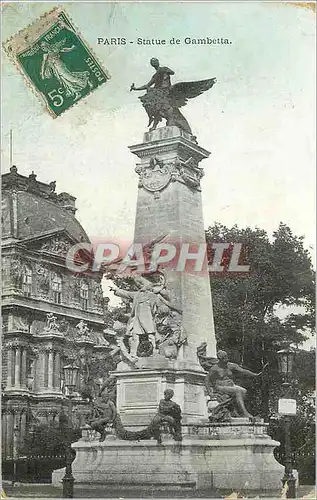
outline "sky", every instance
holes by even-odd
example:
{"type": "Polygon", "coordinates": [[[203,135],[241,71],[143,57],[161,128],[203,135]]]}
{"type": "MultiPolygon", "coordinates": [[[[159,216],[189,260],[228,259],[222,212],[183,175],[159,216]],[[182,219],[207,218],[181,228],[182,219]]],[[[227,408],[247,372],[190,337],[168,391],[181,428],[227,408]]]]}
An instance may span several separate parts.
{"type": "Polygon", "coordinates": [[[55,120],[51,117],[16,67],[4,55],[2,61],[2,172],[9,170],[9,130],[13,130],[13,161],[21,174],[28,175],[33,169],[41,182],[57,181],[57,192],[66,191],[77,197],[77,216],[91,238],[132,240],[133,235],[137,190],[136,159],[127,146],[142,142],[148,119],[137,97],[142,94],[128,91],[132,82],[139,86],[147,82],[153,73],[148,61],[153,56],[175,71],[173,82],[198,80],[215,77],[218,81],[211,90],[191,101],[182,109],[201,145],[212,153],[201,165],[206,170],[202,183],[203,212],[206,227],[217,221],[227,225],[260,227],[272,234],[282,220],[297,234],[305,236],[305,246],[313,252],[315,233],[315,20],[312,10],[280,3],[246,2],[163,3],[155,2],[113,3],[75,2],[77,3],[40,3],[4,4],[2,22],[2,35],[5,40],[57,5],[62,6],[78,28],[82,36],[111,75],[111,80],[55,120]],[[227,45],[179,45],[141,46],[134,44],[111,46],[97,44],[97,37],[156,38],[207,38],[227,37],[232,43],[227,45]]]}

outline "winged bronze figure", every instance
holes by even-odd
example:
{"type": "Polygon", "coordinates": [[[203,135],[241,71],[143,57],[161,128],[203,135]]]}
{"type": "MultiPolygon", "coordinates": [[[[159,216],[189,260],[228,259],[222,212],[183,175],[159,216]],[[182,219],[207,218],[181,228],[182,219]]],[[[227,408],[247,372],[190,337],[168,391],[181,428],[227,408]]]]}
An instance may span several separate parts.
{"type": "Polygon", "coordinates": [[[170,77],[174,75],[174,71],[167,67],[160,66],[158,59],[153,58],[149,61],[151,65],[156,71],[148,83],[140,87],[135,87],[134,83],[130,86],[130,91],[134,90],[138,91],[143,90],[147,90],[146,94],[139,97],[149,117],[149,123],[150,131],[154,130],[164,117],[167,126],[175,125],[186,132],[193,135],[189,124],[178,108],[186,105],[189,99],[196,97],[212,87],[216,81],[216,78],[209,79],[191,82],[182,82],[172,85],[170,77]]]}

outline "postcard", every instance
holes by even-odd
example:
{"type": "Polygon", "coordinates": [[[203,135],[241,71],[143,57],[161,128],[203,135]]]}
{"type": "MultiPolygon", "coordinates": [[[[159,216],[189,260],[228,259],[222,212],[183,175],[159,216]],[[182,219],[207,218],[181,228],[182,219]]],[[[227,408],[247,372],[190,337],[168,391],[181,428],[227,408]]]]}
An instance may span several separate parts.
{"type": "Polygon", "coordinates": [[[153,1],[89,2],[2,2],[2,426],[2,497],[93,498],[315,498],[315,357],[314,334],[315,290],[315,2],[153,1]]]}

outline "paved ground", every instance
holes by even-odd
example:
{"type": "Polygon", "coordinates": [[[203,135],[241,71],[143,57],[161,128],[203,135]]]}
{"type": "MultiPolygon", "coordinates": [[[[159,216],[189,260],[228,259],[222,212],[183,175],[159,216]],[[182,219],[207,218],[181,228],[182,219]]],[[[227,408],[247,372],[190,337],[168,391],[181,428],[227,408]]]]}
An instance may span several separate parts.
{"type": "MultiPolygon", "coordinates": [[[[199,498],[228,498],[233,499],[238,497],[235,495],[230,495],[231,491],[227,493],[213,492],[173,491],[169,491],[153,492],[149,490],[138,490],[133,491],[121,490],[120,492],[112,490],[108,488],[96,486],[93,490],[84,490],[77,487],[74,493],[74,498],[93,498],[118,499],[122,500],[127,499],[131,499],[174,498],[183,498],[187,500],[199,498]]],[[[4,482],[3,487],[6,497],[39,499],[42,498],[62,498],[62,490],[49,484],[26,484],[16,483],[12,489],[12,484],[4,482]]],[[[317,497],[309,494],[314,490],[314,486],[300,486],[297,491],[297,498],[308,498],[312,499],[317,497]]],[[[264,500],[266,498],[281,498],[280,496],[274,497],[268,497],[263,494],[254,494],[247,494],[244,498],[260,498],[264,500]]]]}

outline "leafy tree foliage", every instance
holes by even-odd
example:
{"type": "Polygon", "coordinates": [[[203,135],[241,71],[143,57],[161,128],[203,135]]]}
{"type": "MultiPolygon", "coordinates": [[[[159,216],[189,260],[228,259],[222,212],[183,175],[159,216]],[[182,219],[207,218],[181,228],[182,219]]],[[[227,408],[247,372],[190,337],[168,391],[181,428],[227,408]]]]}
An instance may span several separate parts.
{"type": "MultiPolygon", "coordinates": [[[[306,469],[313,470],[314,430],[313,408],[308,396],[314,390],[315,380],[315,350],[305,351],[298,348],[306,338],[306,334],[312,334],[315,322],[314,312],[315,298],[315,275],[309,253],[304,247],[303,237],[294,235],[288,226],[281,222],[271,239],[264,230],[250,228],[240,229],[235,225],[231,229],[217,223],[206,231],[206,239],[209,246],[214,242],[229,243],[229,248],[224,253],[222,261],[225,272],[211,275],[211,282],[218,349],[224,349],[228,351],[230,359],[256,372],[261,370],[265,363],[269,362],[269,368],[264,377],[256,382],[244,379],[242,383],[248,390],[248,404],[253,413],[266,418],[276,417],[278,397],[282,397],[282,380],[278,372],[276,352],[287,345],[297,347],[294,370],[293,390],[298,406],[298,415],[292,420],[292,444],[296,464],[302,472],[306,460],[306,469]],[[250,273],[243,275],[233,275],[228,269],[234,243],[241,243],[243,251],[240,264],[250,264],[250,273]]],[[[281,441],[280,458],[283,462],[284,444],[284,431],[283,422],[279,419],[272,419],[271,430],[275,438],[281,441]]]]}
{"type": "Polygon", "coordinates": [[[259,369],[268,361],[272,362],[275,352],[283,342],[297,345],[305,340],[304,330],[311,332],[314,322],[313,312],[314,308],[314,274],[310,257],[303,244],[303,237],[294,236],[288,227],[281,222],[271,241],[265,230],[248,228],[240,229],[236,226],[229,228],[217,223],[213,227],[209,227],[206,233],[207,243],[218,242],[227,242],[230,246],[223,259],[224,273],[214,274],[211,278],[217,340],[219,348],[226,348],[235,360],[246,364],[252,369],[259,369]],[[250,272],[245,276],[233,275],[228,270],[228,265],[234,242],[243,244],[243,262],[250,265],[250,272]],[[282,320],[276,313],[276,309],[287,305],[289,312],[282,320]],[[294,312],[294,306],[301,307],[301,312],[294,312]]]}
{"type": "Polygon", "coordinates": [[[68,426],[67,418],[63,418],[61,414],[59,421],[53,422],[49,424],[38,424],[33,427],[32,431],[28,433],[24,441],[22,449],[20,451],[20,455],[37,456],[50,456],[54,457],[66,454],[65,453],[65,446],[68,446],[68,443],[77,441],[81,437],[81,432],[79,428],[72,428],[68,426]]]}
{"type": "Polygon", "coordinates": [[[312,330],[314,323],[314,274],[310,257],[303,244],[303,237],[294,236],[289,227],[281,223],[271,241],[265,230],[248,228],[240,229],[236,226],[229,228],[217,223],[213,227],[209,227],[206,233],[207,243],[218,242],[229,243],[230,247],[224,256],[223,262],[225,267],[224,273],[213,275],[211,281],[218,341],[239,353],[239,358],[243,361],[249,347],[253,347],[263,340],[271,342],[284,340],[290,343],[300,344],[304,339],[304,335],[299,331],[305,329],[312,330]],[[250,273],[242,277],[238,275],[232,277],[228,271],[228,264],[234,243],[242,243],[244,264],[250,264],[250,273]],[[285,319],[281,320],[275,313],[277,306],[301,306],[304,311],[295,313],[291,310],[285,319]]]}

